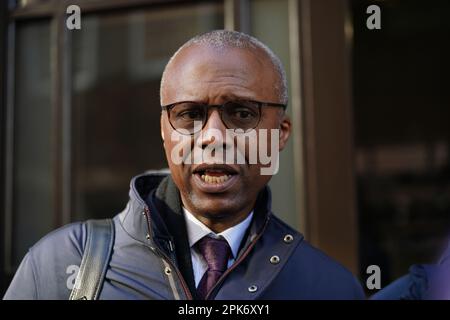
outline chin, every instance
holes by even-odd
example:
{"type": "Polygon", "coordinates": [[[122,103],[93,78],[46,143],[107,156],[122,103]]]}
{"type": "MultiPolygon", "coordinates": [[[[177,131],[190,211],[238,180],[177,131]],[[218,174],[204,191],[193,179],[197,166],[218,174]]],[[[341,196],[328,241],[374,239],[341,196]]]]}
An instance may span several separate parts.
{"type": "Polygon", "coordinates": [[[197,198],[198,201],[192,201],[193,206],[197,211],[196,213],[206,217],[213,218],[217,219],[224,218],[237,213],[242,210],[242,206],[237,206],[235,202],[231,199],[211,199],[211,197],[206,196],[205,199],[197,198]]]}

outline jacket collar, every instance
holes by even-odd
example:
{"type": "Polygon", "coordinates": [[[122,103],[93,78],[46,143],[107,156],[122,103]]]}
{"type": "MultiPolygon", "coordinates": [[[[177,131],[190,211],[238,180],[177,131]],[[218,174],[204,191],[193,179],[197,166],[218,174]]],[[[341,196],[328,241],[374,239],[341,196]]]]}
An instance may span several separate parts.
{"type": "Polygon", "coordinates": [[[130,183],[129,200],[126,207],[119,215],[120,221],[126,233],[137,241],[147,244],[149,244],[149,237],[151,233],[148,226],[146,215],[149,210],[148,205],[145,201],[145,199],[152,190],[156,189],[161,182],[168,174],[164,172],[149,172],[137,176],[132,179],[130,183]]]}
{"type": "MultiPolygon", "coordinates": [[[[122,224],[126,232],[136,240],[147,244],[154,241],[155,238],[163,238],[171,241],[176,235],[169,225],[185,226],[184,218],[182,212],[180,196],[178,189],[167,171],[152,171],[137,176],[132,179],[130,184],[129,199],[128,203],[126,207],[119,216],[122,224]],[[146,212],[148,212],[150,223],[146,221],[146,212]]],[[[250,241],[262,230],[265,223],[271,214],[271,194],[270,190],[267,186],[259,193],[254,211],[254,218],[250,227],[248,241],[250,241]]]]}

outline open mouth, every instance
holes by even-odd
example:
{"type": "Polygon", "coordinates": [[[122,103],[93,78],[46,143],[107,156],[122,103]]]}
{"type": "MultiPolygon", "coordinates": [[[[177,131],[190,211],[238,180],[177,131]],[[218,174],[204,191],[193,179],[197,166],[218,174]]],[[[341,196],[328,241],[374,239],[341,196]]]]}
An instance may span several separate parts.
{"type": "Polygon", "coordinates": [[[231,179],[237,175],[237,171],[233,168],[229,166],[220,164],[203,164],[198,166],[193,170],[193,174],[198,176],[204,183],[215,185],[223,184],[231,179]]]}

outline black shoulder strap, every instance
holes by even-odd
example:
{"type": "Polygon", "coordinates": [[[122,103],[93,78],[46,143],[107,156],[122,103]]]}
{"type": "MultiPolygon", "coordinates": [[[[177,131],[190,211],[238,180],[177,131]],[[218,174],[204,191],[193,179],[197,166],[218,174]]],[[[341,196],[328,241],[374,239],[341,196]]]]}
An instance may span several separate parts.
{"type": "Polygon", "coordinates": [[[87,220],[87,240],[79,271],[73,288],[69,298],[71,300],[97,300],[100,292],[109,262],[114,242],[114,227],[112,219],[105,219],[101,220],[87,220]]]}

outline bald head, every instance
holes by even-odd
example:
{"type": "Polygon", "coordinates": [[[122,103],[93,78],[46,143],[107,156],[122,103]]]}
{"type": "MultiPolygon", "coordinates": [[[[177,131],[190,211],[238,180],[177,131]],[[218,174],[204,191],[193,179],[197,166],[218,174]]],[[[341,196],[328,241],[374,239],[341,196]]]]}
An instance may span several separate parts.
{"type": "MultiPolygon", "coordinates": [[[[186,51],[191,51],[190,48],[195,47],[214,51],[218,56],[226,54],[235,53],[240,50],[246,51],[254,56],[255,60],[258,64],[253,66],[272,74],[270,88],[275,94],[277,102],[287,104],[288,96],[286,75],[281,62],[277,56],[265,45],[255,38],[241,32],[224,30],[216,30],[194,37],[188,41],[176,51],[167,64],[162,76],[160,91],[161,103],[163,106],[171,78],[181,71],[180,64],[185,67],[187,63],[192,63],[192,61],[188,61],[186,51]]],[[[197,53],[202,52],[197,49],[197,53]]],[[[252,70],[247,71],[252,72],[252,70]]]]}

